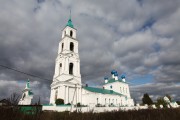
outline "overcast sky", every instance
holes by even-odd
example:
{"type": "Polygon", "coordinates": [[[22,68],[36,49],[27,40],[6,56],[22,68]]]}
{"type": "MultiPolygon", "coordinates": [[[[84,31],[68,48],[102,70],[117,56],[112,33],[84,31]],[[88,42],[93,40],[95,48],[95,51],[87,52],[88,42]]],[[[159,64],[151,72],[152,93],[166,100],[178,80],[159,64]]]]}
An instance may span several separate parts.
{"type": "Polygon", "coordinates": [[[72,12],[72,21],[77,31],[79,46],[79,51],[81,63],[81,68],[82,82],[96,87],[101,86],[104,82],[104,76],[111,76],[110,72],[113,68],[118,71],[119,75],[125,74],[127,82],[130,84],[131,96],[137,100],[141,100],[143,94],[147,92],[155,101],[157,97],[167,94],[171,95],[174,100],[180,100],[180,28],[180,0],[0,0],[0,65],[4,65],[10,67],[15,68],[21,71],[33,74],[47,79],[41,79],[35,78],[25,75],[0,67],[0,99],[9,97],[11,93],[15,92],[20,94],[23,89],[28,78],[30,79],[30,84],[35,95],[33,100],[36,101],[40,96],[43,103],[49,103],[50,87],[54,73],[55,59],[57,55],[58,48],[58,44],[61,39],[61,32],[68,20],[70,8],[72,12]]]}

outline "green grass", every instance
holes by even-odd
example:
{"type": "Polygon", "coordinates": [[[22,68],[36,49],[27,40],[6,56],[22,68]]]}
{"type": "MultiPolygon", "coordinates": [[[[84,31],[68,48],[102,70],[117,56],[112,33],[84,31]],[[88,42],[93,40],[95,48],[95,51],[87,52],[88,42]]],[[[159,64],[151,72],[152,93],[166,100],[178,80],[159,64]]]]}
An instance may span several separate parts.
{"type": "Polygon", "coordinates": [[[99,113],[91,113],[93,112],[87,113],[80,113],[72,112],[74,113],[64,112],[54,112],[50,111],[38,113],[39,114],[30,115],[24,114],[20,112],[18,111],[20,110],[10,107],[5,107],[7,108],[0,107],[0,115],[1,115],[0,119],[5,120],[180,120],[180,108],[172,109],[153,109],[141,110],[135,111],[137,110],[129,111],[118,111],[99,113]]]}

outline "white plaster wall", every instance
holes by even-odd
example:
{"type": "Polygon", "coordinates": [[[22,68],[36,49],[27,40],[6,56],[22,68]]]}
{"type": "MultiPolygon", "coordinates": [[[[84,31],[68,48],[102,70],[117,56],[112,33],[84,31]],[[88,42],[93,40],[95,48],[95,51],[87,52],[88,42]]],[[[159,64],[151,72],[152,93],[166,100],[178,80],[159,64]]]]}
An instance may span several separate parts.
{"type": "Polygon", "coordinates": [[[81,92],[81,87],[80,85],[76,85],[76,86],[72,84],[67,84],[69,83],[65,84],[62,83],[55,85],[52,87],[51,88],[51,93],[50,104],[55,104],[55,91],[58,90],[57,100],[59,98],[63,99],[65,104],[70,103],[73,101],[73,104],[75,104],[79,102],[81,103],[81,94],[80,96],[81,92]],[[74,96],[74,100],[73,98],[74,96]],[[76,92],[75,90],[76,89],[76,92]]]}
{"type": "Polygon", "coordinates": [[[67,26],[63,29],[62,34],[62,38],[66,37],[65,36],[64,32],[65,33],[66,30],[66,35],[70,36],[70,30],[74,31],[73,32],[73,36],[72,36],[75,40],[76,38],[76,34],[77,30],[68,26],[67,26]]]}
{"type": "Polygon", "coordinates": [[[27,85],[26,87],[23,91],[22,97],[21,98],[18,103],[20,105],[31,105],[31,101],[33,97],[33,95],[29,95],[29,91],[31,91],[28,87],[27,89],[27,85]],[[23,99],[24,94],[25,96],[23,99]]]}
{"type": "Polygon", "coordinates": [[[50,103],[54,104],[55,102],[55,90],[58,90],[58,94],[57,98],[65,99],[64,100],[65,104],[72,102],[73,96],[75,96],[73,103],[74,104],[80,102],[81,102],[81,93],[79,89],[81,89],[81,86],[78,87],[78,89],[74,95],[75,88],[74,87],[75,84],[81,84],[80,64],[80,61],[78,51],[78,42],[76,39],[76,29],[74,29],[70,27],[67,26],[62,32],[62,39],[59,44],[58,57],[57,55],[55,66],[55,71],[53,79],[53,83],[51,85],[51,94],[50,103]],[[69,64],[72,63],[73,63],[73,75],[70,75],[69,72],[69,64]],[[74,44],[74,52],[70,51],[70,42],[73,42],[74,44]],[[73,35],[74,36],[70,37],[70,30],[74,31],[73,32],[73,35]],[[68,84],[64,84],[61,82],[65,82],[67,81],[70,83],[68,84]],[[60,73],[60,63],[62,64],[61,71],[60,73]],[[62,51],[62,43],[64,44],[63,49],[62,51]],[[66,35],[64,35],[64,31],[66,31],[66,35]]]}
{"type": "Polygon", "coordinates": [[[116,106],[127,106],[128,104],[132,102],[132,101],[129,102],[128,100],[130,99],[127,99],[123,96],[116,95],[106,94],[96,93],[90,92],[84,89],[82,89],[82,104],[84,105],[93,106],[97,105],[97,103],[101,104],[102,105],[108,106],[112,104],[111,103],[116,106]],[[98,101],[97,99],[98,97],[98,101]]]}
{"type": "Polygon", "coordinates": [[[70,37],[67,36],[65,37],[60,41],[59,46],[58,54],[63,53],[67,53],[71,52],[70,49],[70,42],[73,42],[74,44],[74,52],[77,53],[78,53],[78,43],[77,39],[74,39],[70,37]],[[62,52],[62,43],[64,43],[63,50],[62,52]]]}
{"type": "Polygon", "coordinates": [[[98,113],[99,112],[116,111],[123,110],[121,111],[133,110],[148,109],[148,107],[146,106],[142,106],[136,107],[138,106],[128,107],[77,107],[77,108],[72,106],[72,109],[71,106],[43,106],[42,108],[43,112],[45,110],[56,111],[61,112],[66,111],[70,111],[72,112],[78,110],[76,111],[83,112],[94,112],[98,113]]]}
{"type": "Polygon", "coordinates": [[[114,91],[122,94],[128,96],[126,97],[131,98],[130,95],[129,89],[129,85],[127,83],[117,82],[112,82],[114,83],[110,83],[103,85],[104,88],[109,90],[113,90],[114,91]],[[112,89],[110,87],[112,84],[112,89]],[[120,89],[121,87],[121,91],[120,89]]]}

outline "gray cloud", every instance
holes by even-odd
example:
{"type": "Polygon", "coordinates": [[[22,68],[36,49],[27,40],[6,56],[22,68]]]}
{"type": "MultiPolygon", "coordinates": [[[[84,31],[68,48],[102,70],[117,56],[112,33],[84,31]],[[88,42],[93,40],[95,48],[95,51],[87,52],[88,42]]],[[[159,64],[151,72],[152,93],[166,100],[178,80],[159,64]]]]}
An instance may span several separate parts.
{"type": "Polygon", "coordinates": [[[137,101],[141,102],[142,98],[144,94],[144,93],[148,93],[151,97],[154,100],[152,101],[156,101],[158,97],[161,97],[166,95],[167,94],[171,96],[173,101],[179,100],[180,99],[179,95],[180,96],[179,92],[178,92],[180,89],[180,85],[178,84],[173,84],[159,83],[153,84],[155,83],[150,83],[146,84],[133,86],[130,87],[132,92],[132,97],[134,97],[137,101]]]}

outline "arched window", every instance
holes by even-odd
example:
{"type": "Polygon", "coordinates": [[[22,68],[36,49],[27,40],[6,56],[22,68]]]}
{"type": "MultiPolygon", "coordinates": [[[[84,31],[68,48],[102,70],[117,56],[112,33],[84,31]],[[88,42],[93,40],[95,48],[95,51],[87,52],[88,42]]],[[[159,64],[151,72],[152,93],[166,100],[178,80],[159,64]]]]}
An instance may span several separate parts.
{"type": "Polygon", "coordinates": [[[73,63],[70,63],[69,66],[69,74],[73,75],[73,63]]]}
{"type": "Polygon", "coordinates": [[[71,38],[73,35],[73,31],[71,29],[70,34],[71,38]]]}
{"type": "Polygon", "coordinates": [[[66,35],[66,31],[64,31],[64,37],[66,35]]]}
{"type": "Polygon", "coordinates": [[[72,42],[70,42],[70,50],[73,51],[74,51],[74,43],[72,42]]]}
{"type": "Polygon", "coordinates": [[[61,74],[62,68],[62,63],[60,63],[59,68],[59,74],[61,74]]]}
{"type": "Polygon", "coordinates": [[[63,52],[64,44],[64,43],[62,43],[62,50],[63,52]]]}

